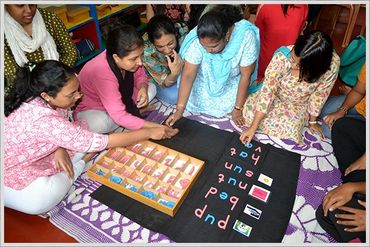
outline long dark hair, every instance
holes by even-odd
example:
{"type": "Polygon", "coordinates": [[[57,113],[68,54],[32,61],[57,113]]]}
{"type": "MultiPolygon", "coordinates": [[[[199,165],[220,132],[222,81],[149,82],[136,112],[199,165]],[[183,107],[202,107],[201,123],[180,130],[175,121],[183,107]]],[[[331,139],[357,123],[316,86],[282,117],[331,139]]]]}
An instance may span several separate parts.
{"type": "MultiPolygon", "coordinates": [[[[113,58],[114,53],[121,58],[125,57],[131,52],[138,48],[143,47],[144,43],[142,38],[135,28],[131,25],[123,24],[109,32],[106,44],[106,55],[108,63],[111,69],[115,75],[119,83],[119,90],[121,94],[122,101],[125,105],[128,112],[136,116],[140,116],[140,114],[135,103],[133,102],[132,98],[134,83],[133,85],[133,80],[124,80],[121,70],[116,64],[113,58]]],[[[131,76],[131,72],[125,70],[125,77],[131,76]]]]}
{"type": "Polygon", "coordinates": [[[215,5],[211,10],[213,11],[217,11],[222,13],[230,20],[228,21],[234,23],[240,21],[242,18],[243,20],[243,10],[241,5],[229,4],[217,4],[219,5],[215,5]]]}
{"type": "Polygon", "coordinates": [[[178,40],[179,35],[173,21],[168,17],[164,15],[156,15],[151,18],[148,23],[147,26],[148,40],[149,38],[150,42],[154,44],[154,40],[160,39],[163,35],[167,35],[170,34],[175,35],[176,39],[177,45],[175,49],[178,52],[179,49],[178,40]]]}
{"type": "Polygon", "coordinates": [[[188,22],[187,21],[189,30],[193,29],[196,25],[197,26],[201,15],[207,5],[205,4],[191,4],[190,6],[190,10],[188,22]]]}
{"type": "Polygon", "coordinates": [[[39,96],[43,91],[52,97],[55,97],[71,78],[75,76],[75,71],[70,67],[58,61],[50,60],[46,60],[36,64],[30,63],[18,69],[13,85],[5,96],[4,109],[4,113],[6,117],[21,106],[23,102],[28,102],[39,96]]]}
{"type": "Polygon", "coordinates": [[[230,27],[235,23],[233,18],[220,11],[215,11],[213,9],[206,13],[200,18],[197,29],[197,34],[199,38],[205,38],[205,37],[213,39],[217,41],[221,40],[221,39],[225,38],[227,32],[230,27]]]}
{"type": "Polygon", "coordinates": [[[308,33],[298,37],[295,43],[294,48],[295,55],[299,57],[300,59],[299,65],[300,69],[300,80],[304,79],[306,81],[311,83],[316,81],[330,68],[333,52],[333,46],[332,41],[329,36],[325,33],[320,31],[312,31],[308,33]]]}

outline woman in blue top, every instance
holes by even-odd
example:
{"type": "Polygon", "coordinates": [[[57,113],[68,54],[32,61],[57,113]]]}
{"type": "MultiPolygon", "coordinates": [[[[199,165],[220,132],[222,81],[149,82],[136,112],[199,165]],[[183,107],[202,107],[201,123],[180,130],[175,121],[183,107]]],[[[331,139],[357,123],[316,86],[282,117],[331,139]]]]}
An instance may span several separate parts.
{"type": "Polygon", "coordinates": [[[217,117],[221,117],[231,112],[232,118],[235,123],[239,125],[244,124],[244,119],[242,118],[241,109],[248,94],[252,93],[258,90],[261,85],[256,85],[253,83],[256,78],[257,60],[259,53],[259,36],[258,29],[251,23],[243,19],[239,8],[231,5],[217,6],[202,16],[197,27],[192,30],[186,37],[179,52],[181,57],[186,61],[182,72],[181,79],[178,79],[179,91],[176,111],[168,119],[165,123],[171,126],[182,117],[185,107],[188,111],[208,114],[217,117]]]}

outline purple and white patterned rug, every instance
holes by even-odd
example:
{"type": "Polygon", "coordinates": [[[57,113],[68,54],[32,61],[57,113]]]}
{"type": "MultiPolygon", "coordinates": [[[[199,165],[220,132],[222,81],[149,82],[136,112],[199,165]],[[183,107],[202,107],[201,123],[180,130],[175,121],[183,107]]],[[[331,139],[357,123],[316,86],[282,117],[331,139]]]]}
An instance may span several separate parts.
{"type": "MultiPolygon", "coordinates": [[[[299,153],[301,157],[301,167],[297,187],[295,202],[289,224],[282,242],[289,244],[298,244],[316,242],[323,242],[330,243],[335,242],[317,223],[315,216],[315,210],[320,205],[325,193],[341,183],[340,175],[336,159],[334,155],[330,140],[320,140],[318,136],[312,135],[306,127],[304,131],[304,141],[306,145],[298,145],[294,142],[270,137],[264,134],[256,134],[256,139],[263,143],[268,143],[276,147],[299,153]]],[[[50,222],[77,240],[82,243],[171,243],[174,242],[164,235],[148,230],[90,197],[90,193],[99,187],[100,183],[90,180],[84,172],[76,181],[67,195],[59,204],[48,213],[50,222]]],[[[242,132],[242,129],[235,125],[228,117],[218,118],[185,112],[184,116],[216,128],[232,131],[242,132]]],[[[175,107],[161,101],[153,100],[157,110],[150,113],[145,119],[160,123],[174,110],[175,107]]]]}

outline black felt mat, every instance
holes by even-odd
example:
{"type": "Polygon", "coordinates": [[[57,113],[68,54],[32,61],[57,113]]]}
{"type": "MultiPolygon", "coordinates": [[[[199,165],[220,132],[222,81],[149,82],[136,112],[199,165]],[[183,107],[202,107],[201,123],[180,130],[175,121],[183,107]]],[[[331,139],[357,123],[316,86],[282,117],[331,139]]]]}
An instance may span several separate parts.
{"type": "Polygon", "coordinates": [[[214,128],[183,117],[176,125],[180,130],[179,134],[171,139],[158,142],[160,144],[195,157],[206,162],[202,172],[175,216],[171,217],[134,200],[103,185],[91,194],[92,197],[116,211],[145,227],[151,230],[162,233],[177,242],[281,242],[289,222],[295,198],[300,162],[300,155],[268,145],[253,141],[250,147],[244,146],[239,140],[239,134],[229,132],[214,128]],[[256,199],[248,194],[254,184],[271,192],[266,202],[256,199]],[[272,179],[271,187],[257,180],[261,173],[272,179]],[[237,220],[249,226],[241,231],[234,230],[235,221],[237,220]],[[247,204],[257,209],[251,216],[245,213],[244,210],[247,204]]]}

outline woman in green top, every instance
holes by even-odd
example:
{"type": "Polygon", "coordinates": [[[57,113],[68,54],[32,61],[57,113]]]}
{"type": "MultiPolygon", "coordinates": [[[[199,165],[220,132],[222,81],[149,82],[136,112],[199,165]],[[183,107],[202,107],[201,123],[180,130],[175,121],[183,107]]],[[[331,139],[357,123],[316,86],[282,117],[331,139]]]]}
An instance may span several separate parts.
{"type": "Polygon", "coordinates": [[[175,83],[180,72],[183,66],[183,61],[177,52],[178,52],[181,44],[185,36],[188,32],[188,28],[184,22],[177,21],[173,21],[168,17],[164,15],[158,15],[151,18],[147,26],[147,33],[143,35],[144,43],[143,63],[149,78],[149,80],[157,86],[157,93],[156,97],[165,101],[171,104],[175,104],[177,101],[177,96],[178,90],[175,83]]]}
{"type": "Polygon", "coordinates": [[[23,67],[28,62],[40,62],[44,60],[58,60],[67,65],[73,67],[77,57],[75,45],[73,44],[64,24],[57,15],[41,8],[37,8],[35,4],[5,4],[4,21],[5,45],[4,49],[5,67],[5,77],[9,87],[15,77],[16,72],[19,67],[23,67]]]}

